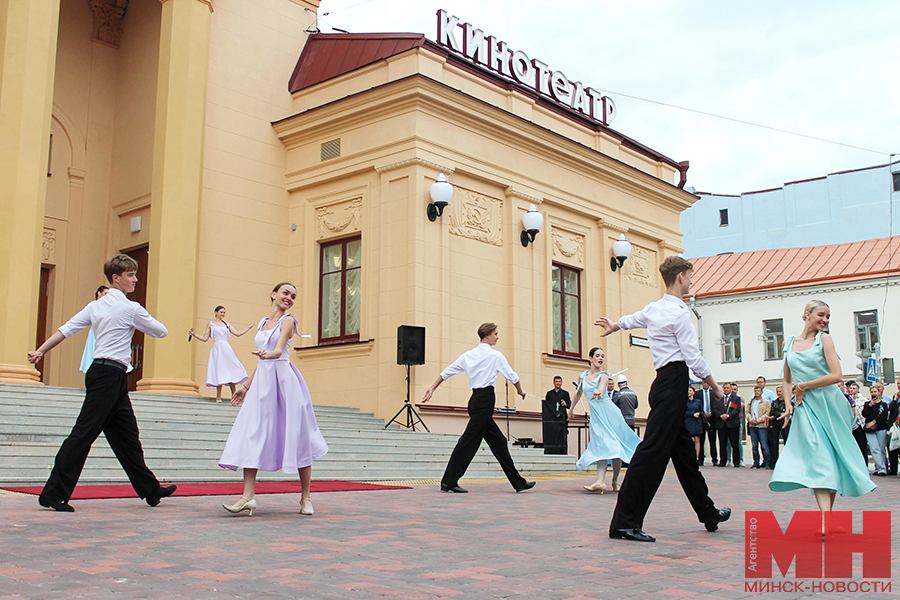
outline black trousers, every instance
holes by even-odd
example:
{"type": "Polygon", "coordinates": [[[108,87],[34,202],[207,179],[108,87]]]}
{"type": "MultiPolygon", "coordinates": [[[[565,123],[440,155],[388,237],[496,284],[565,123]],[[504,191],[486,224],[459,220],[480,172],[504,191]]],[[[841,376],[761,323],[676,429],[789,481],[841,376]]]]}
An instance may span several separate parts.
{"type": "Polygon", "coordinates": [[[770,461],[768,466],[774,468],[778,458],[779,452],[779,443],[781,438],[782,430],[781,421],[778,421],[779,425],[777,426],[772,426],[768,427],[768,441],[770,461]]]}
{"type": "Polygon", "coordinates": [[[865,461],[868,465],[868,457],[869,455],[867,437],[866,439],[865,431],[863,427],[858,427],[852,431],[854,438],[858,445],[865,461]]]}
{"type": "Polygon", "coordinates": [[[494,456],[500,464],[506,476],[516,490],[522,488],[527,481],[517,472],[510,455],[506,439],[493,418],[495,399],[494,386],[472,390],[467,409],[470,420],[452,453],[441,482],[452,487],[458,485],[459,480],[464,474],[479,448],[482,440],[486,441],[494,456]]]}
{"type": "Polygon", "coordinates": [[[57,453],[54,466],[40,496],[49,500],[68,501],[76,486],[92,444],[102,431],[139,497],[145,498],[159,489],[160,485],[158,480],[145,464],[137,423],[128,394],[125,371],[112,366],[92,364],[85,376],[86,396],[80,413],[72,430],[57,453]]]}
{"type": "Polygon", "coordinates": [[[657,376],[650,389],[648,401],[650,409],[643,439],[635,451],[618,496],[616,506],[609,529],[642,528],[646,513],[661,482],[670,458],[673,464],[680,483],[698,518],[702,522],[713,516],[716,510],[713,501],[709,498],[707,485],[698,465],[693,439],[684,424],[687,399],[685,391],[689,383],[688,369],[683,361],[668,364],[657,370],[657,376]]]}
{"type": "Polygon", "coordinates": [[[718,461],[718,454],[716,445],[717,435],[717,431],[714,429],[710,429],[703,432],[705,433],[701,437],[701,452],[700,459],[702,464],[705,460],[705,456],[704,441],[708,440],[709,455],[714,466],[718,461]]]}
{"type": "Polygon", "coordinates": [[[720,460],[719,464],[723,465],[727,462],[726,447],[729,441],[731,442],[732,454],[732,465],[740,465],[740,427],[730,428],[726,426],[721,429],[717,430],[720,453],[720,460]]]}

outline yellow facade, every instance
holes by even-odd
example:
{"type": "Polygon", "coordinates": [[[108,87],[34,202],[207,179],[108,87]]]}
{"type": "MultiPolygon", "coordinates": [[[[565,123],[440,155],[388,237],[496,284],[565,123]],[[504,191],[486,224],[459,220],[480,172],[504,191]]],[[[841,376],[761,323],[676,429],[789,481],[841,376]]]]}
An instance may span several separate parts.
{"type": "MultiPolygon", "coordinates": [[[[11,33],[4,40],[2,97],[48,97],[9,116],[4,102],[2,126],[20,137],[0,147],[23,176],[2,183],[4,213],[14,208],[17,239],[0,238],[0,260],[11,276],[0,284],[0,381],[38,380],[23,358],[34,343],[40,266],[49,268],[48,334],[88,301],[103,281],[100,264],[115,252],[149,249],[146,306],[170,328],[170,337],[145,344],[139,389],[182,394],[204,393],[208,348],[185,340],[190,326],[202,331],[218,304],[227,306],[227,320],[240,330],[267,314],[270,288],[280,280],[296,282],[299,293],[294,312],[308,338],[295,339],[295,360],[318,403],[356,406],[387,420],[403,405],[406,369],[395,363],[398,325],[426,327],[426,364],[412,367],[412,397],[417,400],[443,367],[477,342],[476,329],[485,320],[500,324],[500,348],[520,375],[528,398],[507,397],[520,414],[540,413],[540,401],[556,373],[570,386],[587,363],[553,354],[551,266],[558,263],[581,273],[581,355],[595,344],[606,348],[610,372],[628,367],[630,385],[644,398],[654,375],[648,349],[630,345],[627,333],[601,341],[592,323],[598,316],[632,312],[660,295],[663,288],[656,269],[662,259],[681,250],[678,217],[694,198],[673,185],[676,168],[546,108],[524,93],[500,87],[450,63],[438,52],[422,46],[291,94],[286,85],[315,21],[316,1],[184,0],[130,0],[126,15],[103,30],[87,2],[72,0],[45,1],[44,13],[33,17],[35,44],[10,52],[11,33]],[[320,245],[358,234],[362,243],[360,342],[318,346],[320,245]],[[429,187],[443,172],[455,189],[452,203],[435,223],[426,218],[429,187]],[[544,215],[544,226],[533,245],[521,246],[522,216],[531,203],[544,215]],[[610,247],[622,232],[635,247],[622,271],[609,271],[610,247]],[[340,139],[340,156],[322,161],[322,144],[340,139]],[[23,64],[44,66],[13,78],[23,64]]],[[[463,376],[442,386],[423,415],[432,430],[459,430],[469,392],[463,376]]],[[[86,333],[80,333],[47,356],[44,383],[77,387],[83,382],[77,370],[86,333]]],[[[249,371],[254,367],[252,333],[231,343],[249,371]]],[[[540,438],[538,421],[516,419],[514,435],[540,438]]],[[[14,15],[14,0],[2,8],[14,15]]]]}

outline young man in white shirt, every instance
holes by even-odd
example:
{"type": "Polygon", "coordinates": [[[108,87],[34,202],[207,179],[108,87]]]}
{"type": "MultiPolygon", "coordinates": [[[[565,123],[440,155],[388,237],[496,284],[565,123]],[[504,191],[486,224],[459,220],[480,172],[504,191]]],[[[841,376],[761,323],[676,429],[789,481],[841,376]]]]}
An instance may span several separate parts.
{"type": "Polygon", "coordinates": [[[637,313],[621,317],[617,323],[603,317],[594,323],[604,328],[603,337],[620,330],[646,328],[652,357],[658,375],[651,387],[648,399],[650,410],[644,436],[631,461],[619,494],[609,531],[610,538],[654,543],[655,539],[642,530],[644,517],[663,478],[667,464],[671,458],[682,487],[699,519],[709,532],[716,531],[719,523],[730,519],[730,508],[717,509],[708,495],[708,487],[699,469],[694,443],[684,424],[690,367],[697,377],[709,385],[715,398],[721,400],[723,395],[699,349],[689,310],[681,298],[689,292],[693,265],[681,257],[674,256],[666,259],[658,269],[668,289],[662,299],[649,304],[637,313]]]}
{"type": "Polygon", "coordinates": [[[462,372],[466,372],[472,392],[467,409],[470,420],[452,453],[441,482],[441,491],[468,493],[458,483],[477,452],[482,439],[487,442],[490,449],[517,493],[534,487],[535,483],[526,481],[516,470],[509,452],[506,439],[493,419],[495,400],[494,385],[498,372],[515,386],[518,394],[524,399],[526,395],[521,386],[518,375],[513,371],[504,355],[493,348],[499,339],[498,327],[493,323],[484,323],[478,328],[479,345],[463,354],[443,371],[430,388],[426,390],[422,402],[428,402],[437,388],[449,377],[462,372]]]}
{"type": "Polygon", "coordinates": [[[158,505],[161,498],[171,495],[176,489],[175,485],[163,487],[145,463],[136,420],[128,394],[126,372],[130,364],[132,335],[136,329],[159,339],[168,335],[165,326],[150,315],[143,306],[126,298],[126,294],[133,292],[137,281],[138,262],[126,255],[118,255],[105,263],[104,272],[111,286],[106,295],[90,303],[66,323],[36,350],[28,353],[28,362],[35,363],[66,338],[83,329],[93,327],[96,339],[93,361],[85,376],[86,395],[81,411],[71,432],[58,451],[53,468],[39,498],[39,505],[63,512],[75,512],[68,502],[76,486],[92,444],[102,431],[137,493],[151,506],[158,505]]]}

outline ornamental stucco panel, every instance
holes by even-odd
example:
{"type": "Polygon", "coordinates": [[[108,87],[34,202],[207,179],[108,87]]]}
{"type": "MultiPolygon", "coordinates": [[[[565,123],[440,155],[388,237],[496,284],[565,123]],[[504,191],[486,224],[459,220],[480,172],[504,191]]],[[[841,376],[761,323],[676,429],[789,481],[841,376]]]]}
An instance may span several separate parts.
{"type": "Polygon", "coordinates": [[[42,238],[42,262],[48,264],[55,264],[56,230],[48,228],[44,228],[42,238]]]}
{"type": "Polygon", "coordinates": [[[551,231],[552,255],[553,261],[583,269],[584,267],[584,254],[585,240],[583,235],[562,228],[558,226],[554,225],[551,231]]]}
{"type": "Polygon", "coordinates": [[[502,200],[483,195],[467,189],[456,187],[454,191],[454,197],[450,207],[450,233],[455,235],[498,246],[502,245],[501,233],[502,229],[502,200]]]}
{"type": "Polygon", "coordinates": [[[316,207],[316,239],[321,240],[346,234],[359,232],[361,228],[360,223],[363,200],[360,196],[351,200],[340,201],[325,205],[316,207]]]}
{"type": "Polygon", "coordinates": [[[654,288],[658,286],[657,255],[657,251],[632,243],[632,252],[624,267],[626,277],[631,281],[649,286],[654,288]]]}

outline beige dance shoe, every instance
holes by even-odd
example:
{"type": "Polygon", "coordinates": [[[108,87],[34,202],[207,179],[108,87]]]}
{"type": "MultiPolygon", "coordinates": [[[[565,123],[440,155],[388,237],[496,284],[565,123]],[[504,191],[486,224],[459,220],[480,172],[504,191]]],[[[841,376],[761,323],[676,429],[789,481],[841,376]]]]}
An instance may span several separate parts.
{"type": "Polygon", "coordinates": [[[229,505],[223,504],[222,506],[228,511],[235,514],[239,513],[245,510],[249,510],[249,516],[252,516],[253,510],[257,508],[257,503],[255,499],[246,500],[242,496],[239,501],[233,505],[229,505]]]}
{"type": "Polygon", "coordinates": [[[314,515],[314,510],[313,506],[309,497],[302,497],[300,503],[300,515],[314,515]]]}

